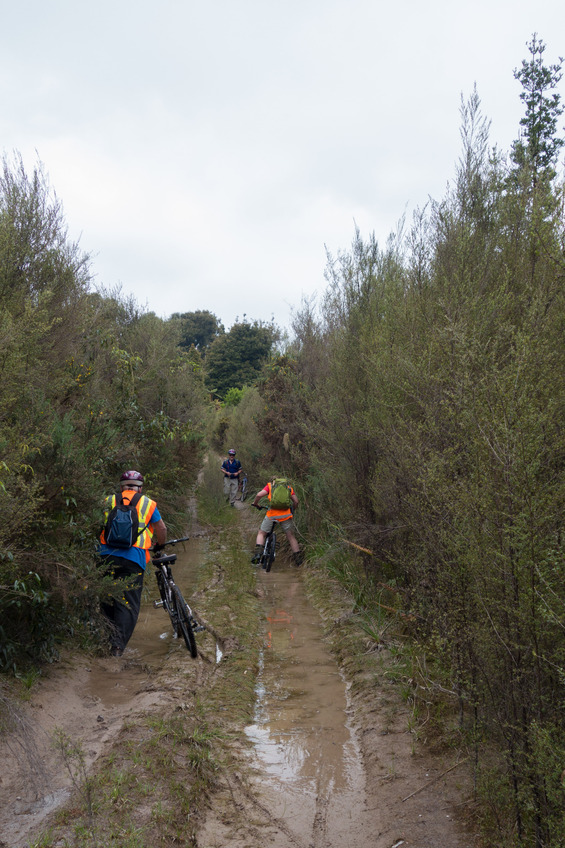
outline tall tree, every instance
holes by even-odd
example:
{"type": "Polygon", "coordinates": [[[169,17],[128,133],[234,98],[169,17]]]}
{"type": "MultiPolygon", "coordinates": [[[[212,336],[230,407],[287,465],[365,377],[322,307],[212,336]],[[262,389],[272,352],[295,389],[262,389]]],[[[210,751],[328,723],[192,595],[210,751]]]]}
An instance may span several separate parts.
{"type": "Polygon", "coordinates": [[[197,311],[182,313],[176,313],[171,316],[172,319],[179,319],[181,322],[181,337],[180,346],[188,349],[193,346],[201,353],[205,351],[214,340],[216,338],[224,333],[224,328],[217,316],[207,310],[197,310],[197,311]]]}
{"type": "Polygon", "coordinates": [[[279,333],[273,324],[266,325],[260,322],[233,324],[229,332],[215,339],[208,351],[206,362],[206,382],[212,392],[223,398],[229,388],[242,388],[247,385],[252,385],[257,379],[265,362],[267,361],[275,343],[279,337],[279,333]]]}
{"type": "Polygon", "coordinates": [[[543,41],[534,33],[532,40],[527,46],[530,53],[530,60],[523,60],[521,68],[515,69],[514,76],[521,84],[523,89],[519,97],[526,106],[526,113],[519,122],[523,129],[523,137],[514,143],[512,151],[512,158],[519,170],[525,166],[530,169],[532,185],[536,185],[540,177],[545,176],[551,179],[555,176],[554,165],[559,151],[565,143],[564,139],[556,135],[558,120],[563,112],[559,93],[555,90],[562,77],[562,58],[555,64],[545,65],[543,57],[546,47],[543,41]]]}

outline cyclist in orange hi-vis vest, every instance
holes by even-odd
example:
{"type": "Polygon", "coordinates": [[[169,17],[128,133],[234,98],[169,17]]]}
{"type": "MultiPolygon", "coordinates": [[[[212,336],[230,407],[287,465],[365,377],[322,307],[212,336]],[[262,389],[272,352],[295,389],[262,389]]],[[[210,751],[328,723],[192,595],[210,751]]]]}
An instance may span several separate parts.
{"type": "Polygon", "coordinates": [[[99,555],[106,574],[116,579],[127,580],[128,584],[121,599],[108,598],[101,603],[101,609],[110,626],[110,651],[113,656],[121,656],[133,633],[139,614],[145,568],[150,559],[150,550],[154,538],[158,545],[165,544],[167,537],[167,528],[159,513],[156,502],[142,493],[144,478],[139,472],[132,470],[122,473],[120,480],[120,494],[107,497],[104,506],[104,526],[100,536],[99,555]],[[129,545],[121,540],[113,541],[108,525],[109,516],[117,504],[126,507],[130,505],[134,508],[137,515],[137,527],[129,545]],[[106,539],[106,533],[110,534],[110,539],[106,539]]]}
{"type": "MultiPolygon", "coordinates": [[[[294,533],[294,527],[293,514],[299,502],[293,488],[289,485],[291,506],[283,510],[270,508],[267,511],[257,534],[255,552],[251,562],[257,564],[260,560],[267,534],[271,531],[276,522],[285,533],[290,546],[294,565],[300,566],[304,558],[298,542],[294,533]]],[[[266,497],[271,502],[273,483],[269,481],[255,497],[252,506],[259,508],[259,501],[266,497]]]]}

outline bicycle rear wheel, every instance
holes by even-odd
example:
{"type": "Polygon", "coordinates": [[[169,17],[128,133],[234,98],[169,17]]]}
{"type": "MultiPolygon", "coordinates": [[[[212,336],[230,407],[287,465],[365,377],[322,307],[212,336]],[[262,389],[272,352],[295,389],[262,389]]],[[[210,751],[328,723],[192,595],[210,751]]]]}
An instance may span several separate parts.
{"type": "Polygon", "coordinates": [[[197,647],[194,633],[191,623],[187,605],[178,587],[175,584],[172,588],[173,596],[173,604],[176,622],[175,629],[177,636],[183,635],[186,646],[193,658],[197,658],[197,647]]]}
{"type": "Polygon", "coordinates": [[[270,571],[276,555],[276,535],[272,533],[267,540],[264,557],[264,568],[266,572],[270,571]]]}

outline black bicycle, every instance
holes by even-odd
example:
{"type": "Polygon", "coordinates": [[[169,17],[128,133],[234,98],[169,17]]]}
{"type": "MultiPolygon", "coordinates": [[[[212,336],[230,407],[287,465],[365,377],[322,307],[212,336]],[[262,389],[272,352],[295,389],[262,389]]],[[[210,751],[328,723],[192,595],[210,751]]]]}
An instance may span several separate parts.
{"type": "MultiPolygon", "coordinates": [[[[263,548],[259,562],[263,570],[269,573],[276,556],[276,534],[275,532],[276,522],[274,522],[271,531],[266,536],[263,548]]],[[[259,504],[255,507],[259,510],[270,508],[259,504]]]]}
{"type": "Polygon", "coordinates": [[[241,479],[240,490],[240,501],[243,502],[247,495],[248,479],[245,473],[241,479]]]}
{"type": "Polygon", "coordinates": [[[197,647],[194,633],[205,629],[195,621],[191,609],[185,600],[179,588],[174,581],[171,568],[177,559],[177,554],[163,554],[163,547],[171,545],[175,545],[181,542],[187,541],[189,536],[168,541],[163,545],[155,546],[152,550],[152,562],[155,569],[155,574],[161,600],[153,602],[155,607],[164,607],[170,617],[175,638],[182,636],[188,650],[193,658],[197,657],[197,647]]]}

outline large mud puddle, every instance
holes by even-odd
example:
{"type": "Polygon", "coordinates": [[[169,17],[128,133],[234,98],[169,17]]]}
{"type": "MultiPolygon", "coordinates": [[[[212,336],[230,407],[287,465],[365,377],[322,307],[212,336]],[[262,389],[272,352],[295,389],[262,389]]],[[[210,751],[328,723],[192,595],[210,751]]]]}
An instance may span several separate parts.
{"type": "MultiPolygon", "coordinates": [[[[335,661],[324,642],[320,617],[306,598],[300,571],[278,560],[272,572],[258,572],[258,582],[264,593],[265,632],[256,691],[257,698],[253,723],[245,729],[252,744],[249,755],[253,776],[252,791],[257,798],[253,818],[253,828],[261,827],[264,842],[272,846],[307,845],[315,848],[360,846],[367,833],[367,816],[364,787],[364,774],[359,747],[349,716],[347,688],[335,661]]],[[[199,844],[207,847],[225,845],[228,838],[231,846],[249,845],[249,820],[227,830],[217,820],[208,822],[199,844]]]]}
{"type": "MultiPolygon", "coordinates": [[[[324,640],[321,619],[306,597],[300,571],[278,558],[270,574],[259,571],[256,579],[262,592],[265,629],[259,664],[254,721],[244,730],[250,742],[249,759],[261,823],[269,832],[268,843],[274,847],[305,844],[323,848],[331,845],[358,846],[366,832],[366,812],[363,769],[359,747],[349,716],[347,686],[324,640]]],[[[185,651],[184,644],[173,638],[170,622],[164,610],[153,608],[152,600],[157,596],[154,574],[148,570],[145,581],[146,593],[137,626],[129,646],[131,654],[152,670],[160,667],[172,651],[185,651]]],[[[202,556],[201,539],[192,540],[175,548],[178,558],[173,570],[176,581],[190,605],[196,570],[202,556]]],[[[108,678],[97,680],[95,674],[91,681],[91,692],[107,704],[132,696],[123,676],[112,685],[108,678]]],[[[210,821],[204,845],[226,845],[215,824],[210,821]]],[[[231,831],[229,845],[237,846],[237,837],[231,831]]]]}

